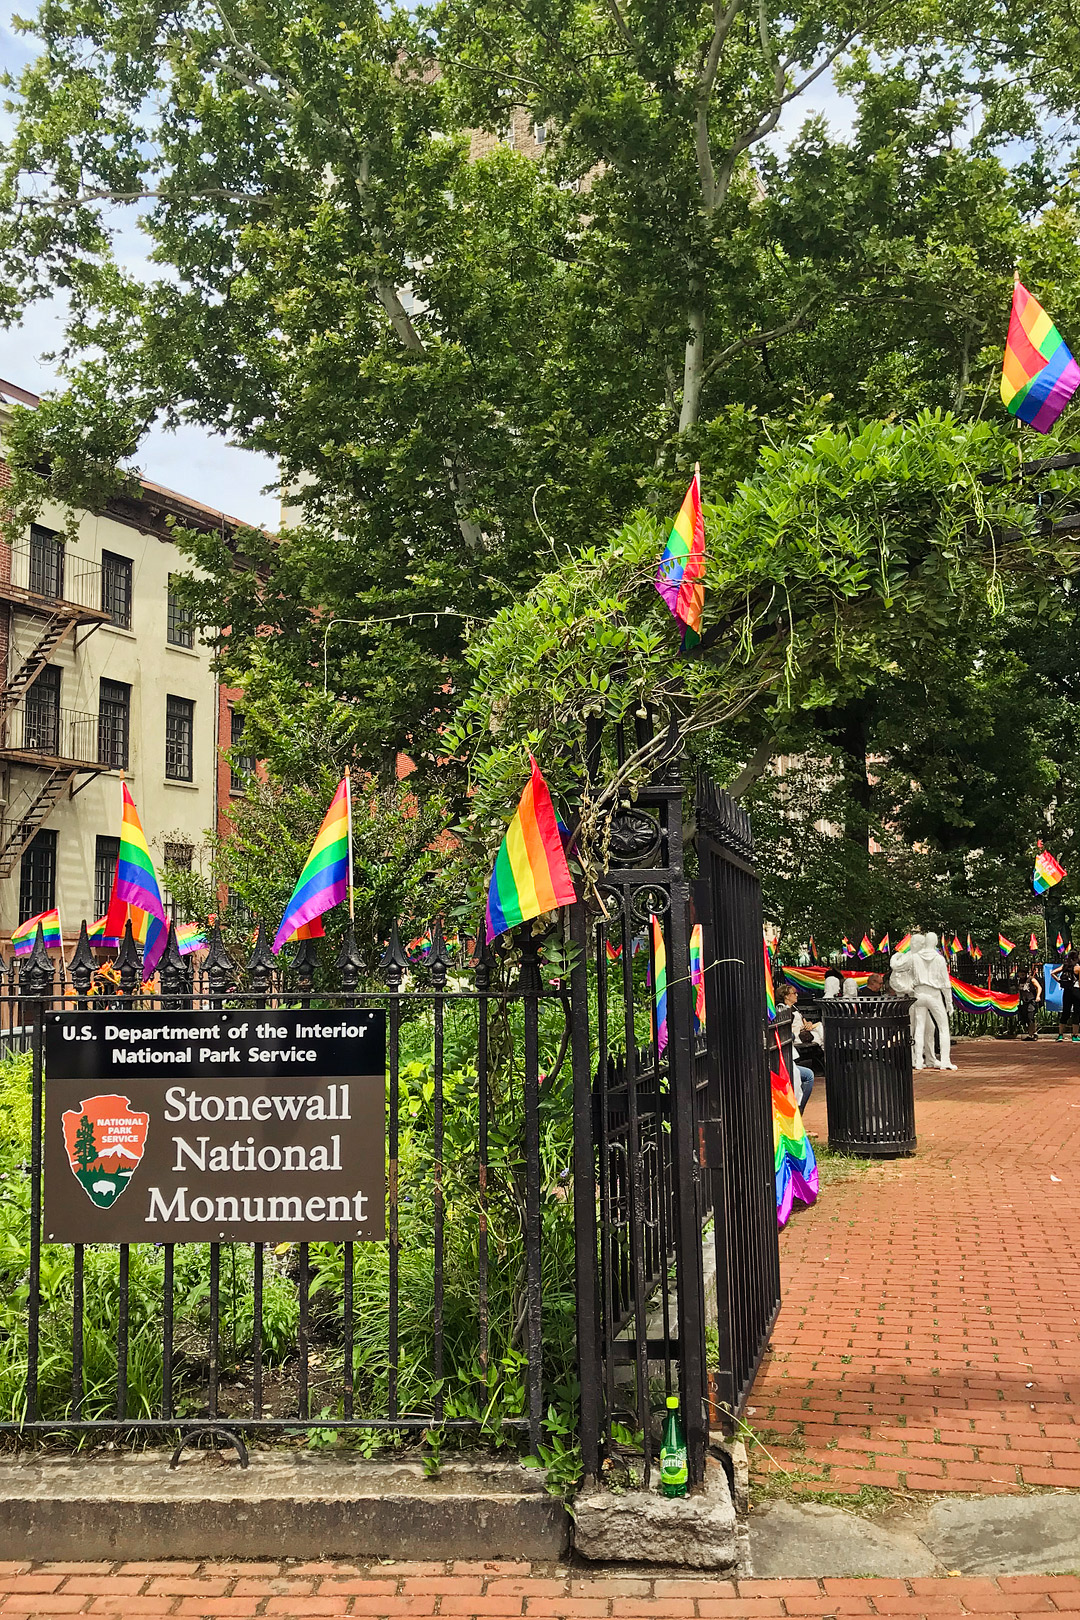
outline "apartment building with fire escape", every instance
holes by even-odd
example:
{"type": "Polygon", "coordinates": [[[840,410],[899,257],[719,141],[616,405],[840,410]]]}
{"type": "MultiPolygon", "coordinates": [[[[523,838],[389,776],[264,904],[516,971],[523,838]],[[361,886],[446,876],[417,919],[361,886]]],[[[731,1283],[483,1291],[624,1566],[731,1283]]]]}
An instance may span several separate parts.
{"type": "MultiPolygon", "coordinates": [[[[63,514],[46,507],[24,533],[0,527],[0,942],[5,951],[13,928],[28,916],[58,905],[66,940],[73,941],[83,916],[92,921],[106,908],[119,845],[122,778],[129,782],[159,874],[169,864],[190,867],[201,862],[208,832],[221,826],[240,781],[222,751],[241,745],[242,717],[233,707],[239,694],[220,687],[208,651],[176,593],[175,581],[189,566],[175,545],[169,520],[208,532],[235,532],[240,523],[185,496],[144,481],[138,497],[112,500],[101,514],[81,513],[75,540],[62,540],[63,514]]],[[[12,403],[36,406],[36,396],[0,381],[0,443],[12,403]]],[[[0,458],[0,509],[5,469],[0,458]]]]}

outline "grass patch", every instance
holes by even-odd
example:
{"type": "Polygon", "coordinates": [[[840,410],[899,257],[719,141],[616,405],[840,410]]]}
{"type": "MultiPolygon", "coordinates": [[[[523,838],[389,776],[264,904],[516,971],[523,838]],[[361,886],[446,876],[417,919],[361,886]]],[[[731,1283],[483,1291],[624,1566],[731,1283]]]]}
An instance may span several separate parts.
{"type": "Polygon", "coordinates": [[[813,1145],[819,1173],[819,1187],[823,1188],[859,1180],[875,1167],[876,1161],[829,1148],[827,1141],[814,1141],[813,1145]]]}

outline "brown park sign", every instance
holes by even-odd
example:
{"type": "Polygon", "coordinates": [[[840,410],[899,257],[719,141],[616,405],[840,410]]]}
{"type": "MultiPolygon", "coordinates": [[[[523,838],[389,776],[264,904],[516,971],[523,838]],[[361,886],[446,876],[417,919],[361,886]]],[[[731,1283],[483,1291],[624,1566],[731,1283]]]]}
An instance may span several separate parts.
{"type": "Polygon", "coordinates": [[[385,1237],[385,1013],[376,1010],[289,1011],[246,1009],[217,1012],[67,1012],[47,1015],[45,1034],[45,1190],[43,1238],[48,1242],[111,1242],[381,1240],[385,1237]]]}

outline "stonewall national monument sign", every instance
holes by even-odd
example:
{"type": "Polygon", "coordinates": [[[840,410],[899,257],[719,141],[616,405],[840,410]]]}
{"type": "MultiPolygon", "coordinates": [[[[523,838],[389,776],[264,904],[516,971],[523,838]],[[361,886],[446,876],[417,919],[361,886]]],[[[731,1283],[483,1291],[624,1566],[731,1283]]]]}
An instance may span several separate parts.
{"type": "Polygon", "coordinates": [[[364,1241],[385,1238],[385,1014],[380,1011],[245,1011],[53,1013],[45,1016],[45,1242],[364,1241]]]}

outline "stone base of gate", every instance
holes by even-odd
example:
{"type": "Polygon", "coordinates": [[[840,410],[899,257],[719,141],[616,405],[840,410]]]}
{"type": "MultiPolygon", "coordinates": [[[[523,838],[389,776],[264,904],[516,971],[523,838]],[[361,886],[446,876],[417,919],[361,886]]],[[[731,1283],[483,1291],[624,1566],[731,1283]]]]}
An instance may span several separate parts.
{"type": "Polygon", "coordinates": [[[666,1498],[657,1490],[617,1493],[601,1489],[578,1496],[574,1509],[574,1551],[588,1560],[607,1564],[621,1562],[716,1570],[734,1570],[738,1563],[735,1510],[725,1469],[710,1459],[703,1494],[684,1498],[666,1498]]]}
{"type": "Polygon", "coordinates": [[[234,1452],[193,1452],[173,1471],[166,1452],[142,1452],[110,1460],[36,1454],[9,1458],[0,1465],[0,1560],[325,1557],[406,1559],[489,1558],[557,1559],[569,1551],[570,1520],[565,1508],[545,1491],[542,1474],[512,1464],[451,1462],[429,1480],[418,1463],[368,1463],[348,1458],[251,1452],[250,1468],[240,1469],[234,1452]]]}

